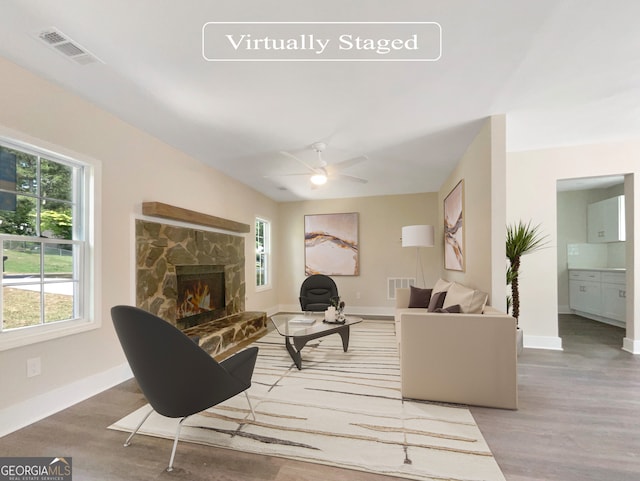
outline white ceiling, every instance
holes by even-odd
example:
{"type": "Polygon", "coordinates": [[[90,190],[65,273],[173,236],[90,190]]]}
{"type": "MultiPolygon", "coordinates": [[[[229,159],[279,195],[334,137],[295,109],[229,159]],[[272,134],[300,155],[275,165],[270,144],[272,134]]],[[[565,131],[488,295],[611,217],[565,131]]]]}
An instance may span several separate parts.
{"type": "Polygon", "coordinates": [[[605,189],[619,185],[624,184],[624,175],[615,175],[613,176],[587,177],[583,178],[563,179],[557,181],[557,191],[561,192],[581,190],[600,189],[605,189]]]}
{"type": "Polygon", "coordinates": [[[89,1],[85,0],[2,0],[0,17],[0,55],[73,91],[154,136],[279,201],[437,191],[488,115],[506,113],[509,151],[635,137],[640,130],[640,3],[636,0],[399,0],[392,2],[385,0],[232,0],[188,0],[180,1],[140,0],[89,1]],[[443,27],[443,54],[438,62],[228,62],[206,62],[201,55],[202,24],[211,21],[435,21],[443,27]],[[345,173],[369,179],[367,185],[338,180],[312,190],[306,178],[283,175],[305,171],[303,166],[279,152],[288,149],[312,164],[317,159],[308,146],[319,139],[329,144],[324,157],[330,164],[366,153],[370,160],[349,168],[345,173]],[[105,62],[80,67],[38,41],[37,33],[52,25],[105,62]]]}

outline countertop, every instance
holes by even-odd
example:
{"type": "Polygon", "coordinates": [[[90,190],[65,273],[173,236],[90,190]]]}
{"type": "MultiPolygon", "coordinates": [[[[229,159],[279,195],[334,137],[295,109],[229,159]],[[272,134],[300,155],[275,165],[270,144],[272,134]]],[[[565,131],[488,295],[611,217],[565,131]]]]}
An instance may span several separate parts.
{"type": "Polygon", "coordinates": [[[585,267],[579,268],[569,267],[568,270],[570,271],[574,270],[579,271],[592,271],[613,272],[626,272],[626,268],[616,268],[604,267],[606,268],[598,267],[585,267]]]}

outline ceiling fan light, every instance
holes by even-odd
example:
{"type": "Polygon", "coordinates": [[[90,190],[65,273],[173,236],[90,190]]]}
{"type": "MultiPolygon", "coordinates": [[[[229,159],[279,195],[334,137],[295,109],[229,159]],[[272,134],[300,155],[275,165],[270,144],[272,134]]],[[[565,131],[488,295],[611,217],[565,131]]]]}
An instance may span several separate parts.
{"type": "Polygon", "coordinates": [[[315,185],[324,185],[327,181],[327,176],[323,174],[315,174],[310,177],[310,181],[315,185]]]}

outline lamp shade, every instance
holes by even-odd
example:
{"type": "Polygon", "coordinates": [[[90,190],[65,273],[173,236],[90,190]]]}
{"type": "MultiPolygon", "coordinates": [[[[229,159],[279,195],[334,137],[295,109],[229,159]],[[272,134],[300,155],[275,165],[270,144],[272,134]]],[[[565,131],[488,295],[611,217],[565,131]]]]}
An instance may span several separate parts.
{"type": "Polygon", "coordinates": [[[434,246],[434,226],[430,225],[413,225],[402,227],[402,247],[430,247],[434,246]]]}

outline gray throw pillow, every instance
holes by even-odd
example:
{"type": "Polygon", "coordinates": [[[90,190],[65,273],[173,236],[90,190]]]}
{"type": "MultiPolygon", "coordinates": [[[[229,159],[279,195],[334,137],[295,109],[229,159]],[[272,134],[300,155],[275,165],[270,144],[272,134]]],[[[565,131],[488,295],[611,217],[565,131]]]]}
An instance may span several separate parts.
{"type": "Polygon", "coordinates": [[[439,313],[460,313],[461,311],[461,306],[458,304],[450,306],[449,306],[445,308],[439,308],[434,311],[434,312],[439,313]]]}
{"type": "Polygon", "coordinates": [[[409,308],[428,308],[431,297],[432,289],[424,289],[410,286],[411,291],[410,293],[409,308]]]}
{"type": "Polygon", "coordinates": [[[432,295],[429,304],[428,308],[428,312],[435,312],[436,309],[441,308],[442,308],[447,292],[439,292],[432,295]]]}

